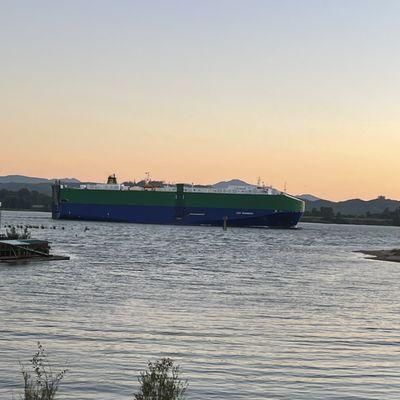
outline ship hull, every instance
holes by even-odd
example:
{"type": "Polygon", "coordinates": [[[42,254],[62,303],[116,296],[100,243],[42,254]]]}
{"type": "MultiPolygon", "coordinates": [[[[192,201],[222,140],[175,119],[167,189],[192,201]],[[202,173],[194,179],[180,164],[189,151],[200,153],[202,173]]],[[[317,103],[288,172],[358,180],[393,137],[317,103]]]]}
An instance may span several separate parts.
{"type": "Polygon", "coordinates": [[[63,206],[56,217],[58,219],[90,220],[95,221],[125,222],[136,223],[164,224],[183,225],[201,225],[222,226],[226,218],[227,226],[263,226],[289,228],[295,226],[298,222],[302,214],[301,212],[295,212],[285,211],[275,212],[275,210],[242,210],[239,215],[237,209],[224,208],[216,209],[211,208],[201,209],[188,208],[184,210],[181,217],[176,217],[176,211],[174,207],[146,206],[137,206],[81,204],[69,204],[63,206]]]}
{"type": "Polygon", "coordinates": [[[254,199],[250,197],[246,200],[242,195],[223,197],[219,195],[200,196],[196,194],[184,194],[179,200],[179,193],[158,193],[154,192],[144,193],[117,192],[104,194],[95,191],[53,188],[53,219],[60,219],[120,222],[155,224],[188,225],[199,225],[222,226],[226,220],[227,226],[244,227],[259,227],[290,228],[296,226],[304,211],[303,201],[283,195],[279,196],[258,196],[254,199]]]}

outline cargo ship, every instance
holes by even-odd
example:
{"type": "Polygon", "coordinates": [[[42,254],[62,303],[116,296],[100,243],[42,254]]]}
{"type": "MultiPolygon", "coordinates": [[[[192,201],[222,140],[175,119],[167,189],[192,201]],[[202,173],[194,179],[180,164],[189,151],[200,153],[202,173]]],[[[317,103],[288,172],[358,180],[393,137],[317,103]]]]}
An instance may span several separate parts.
{"type": "Polygon", "coordinates": [[[183,184],[169,185],[153,185],[150,181],[141,186],[118,184],[115,175],[109,177],[106,184],[87,184],[76,187],[69,187],[58,181],[52,186],[53,192],[52,218],[61,219],[124,222],[154,224],[194,225],[249,227],[291,228],[296,226],[304,211],[305,205],[302,200],[264,185],[232,187],[220,189],[183,184]]]}

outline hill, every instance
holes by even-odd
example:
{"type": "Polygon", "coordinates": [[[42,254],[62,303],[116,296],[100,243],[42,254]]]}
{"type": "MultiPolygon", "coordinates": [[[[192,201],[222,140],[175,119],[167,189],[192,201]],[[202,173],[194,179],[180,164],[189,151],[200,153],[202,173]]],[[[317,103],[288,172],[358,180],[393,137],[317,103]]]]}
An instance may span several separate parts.
{"type": "Polygon", "coordinates": [[[251,187],[256,186],[239,179],[234,179],[227,181],[223,181],[216,183],[213,185],[212,186],[217,189],[225,189],[234,186],[242,186],[251,187]]]}
{"type": "Polygon", "coordinates": [[[80,181],[75,178],[54,178],[50,179],[37,177],[32,177],[21,175],[7,175],[5,176],[0,176],[0,183],[10,183],[29,184],[48,183],[52,183],[57,179],[63,181],[61,182],[70,183],[80,183],[80,181]]]}
{"type": "Polygon", "coordinates": [[[323,200],[311,194],[302,194],[300,195],[296,195],[295,197],[299,198],[305,201],[314,202],[312,201],[323,200]]]}
{"type": "Polygon", "coordinates": [[[51,195],[51,186],[54,182],[57,179],[61,180],[63,182],[73,186],[81,184],[79,180],[75,178],[60,178],[51,179],[35,177],[31,177],[22,175],[9,175],[5,176],[0,176],[0,190],[4,189],[8,191],[18,191],[22,189],[27,189],[30,191],[37,191],[43,194],[51,195]]]}
{"type": "Polygon", "coordinates": [[[399,207],[400,207],[400,201],[385,198],[384,196],[379,196],[378,198],[370,200],[353,199],[344,201],[335,202],[324,200],[306,201],[306,211],[310,212],[314,209],[319,209],[322,207],[326,208],[331,207],[334,213],[340,213],[344,215],[349,215],[360,216],[368,214],[380,214],[386,210],[393,211],[399,207]]]}
{"type": "Polygon", "coordinates": [[[45,178],[31,177],[20,175],[8,175],[6,176],[0,176],[0,183],[9,183],[30,184],[47,183],[50,181],[49,180],[45,178]]]}

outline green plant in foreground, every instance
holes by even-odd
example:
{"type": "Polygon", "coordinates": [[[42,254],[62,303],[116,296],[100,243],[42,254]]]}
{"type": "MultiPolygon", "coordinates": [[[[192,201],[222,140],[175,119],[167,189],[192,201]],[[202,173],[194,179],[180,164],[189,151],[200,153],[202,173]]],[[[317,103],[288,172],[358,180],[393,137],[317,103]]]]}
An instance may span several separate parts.
{"type": "Polygon", "coordinates": [[[38,350],[30,361],[32,370],[28,371],[25,366],[21,365],[21,370],[24,382],[24,395],[20,398],[23,400],[54,400],[61,381],[67,371],[65,368],[58,373],[53,373],[52,369],[47,360],[47,355],[43,347],[39,341],[38,343],[38,350]]]}
{"type": "Polygon", "coordinates": [[[179,366],[174,366],[172,360],[168,358],[164,358],[153,363],[151,362],[148,363],[148,370],[141,372],[140,376],[138,380],[140,384],[140,391],[134,395],[134,400],[179,400],[184,399],[184,394],[188,385],[186,380],[179,379],[179,366]]]}

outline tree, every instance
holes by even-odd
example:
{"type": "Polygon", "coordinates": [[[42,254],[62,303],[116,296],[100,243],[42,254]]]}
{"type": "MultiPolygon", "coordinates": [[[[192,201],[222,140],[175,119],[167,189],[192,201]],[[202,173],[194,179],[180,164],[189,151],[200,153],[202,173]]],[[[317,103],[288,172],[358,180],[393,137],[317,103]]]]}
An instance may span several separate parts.
{"type": "Polygon", "coordinates": [[[321,217],[326,220],[330,220],[334,218],[334,212],[332,207],[321,207],[320,209],[321,213],[321,217]]]}
{"type": "Polygon", "coordinates": [[[10,191],[3,189],[0,192],[0,202],[2,202],[2,208],[7,209],[32,209],[33,206],[41,206],[43,210],[51,210],[52,201],[51,197],[45,194],[34,191],[30,191],[26,189],[21,189],[18,191],[10,191]]]}
{"type": "Polygon", "coordinates": [[[169,358],[163,358],[153,363],[149,361],[148,366],[148,370],[141,372],[140,376],[138,380],[140,384],[140,391],[134,395],[134,400],[179,400],[184,399],[184,394],[187,388],[187,381],[179,378],[179,366],[175,367],[172,360],[169,358]]]}
{"type": "Polygon", "coordinates": [[[396,226],[400,226],[400,208],[396,208],[393,213],[393,217],[392,220],[394,225],[396,226]]]}

